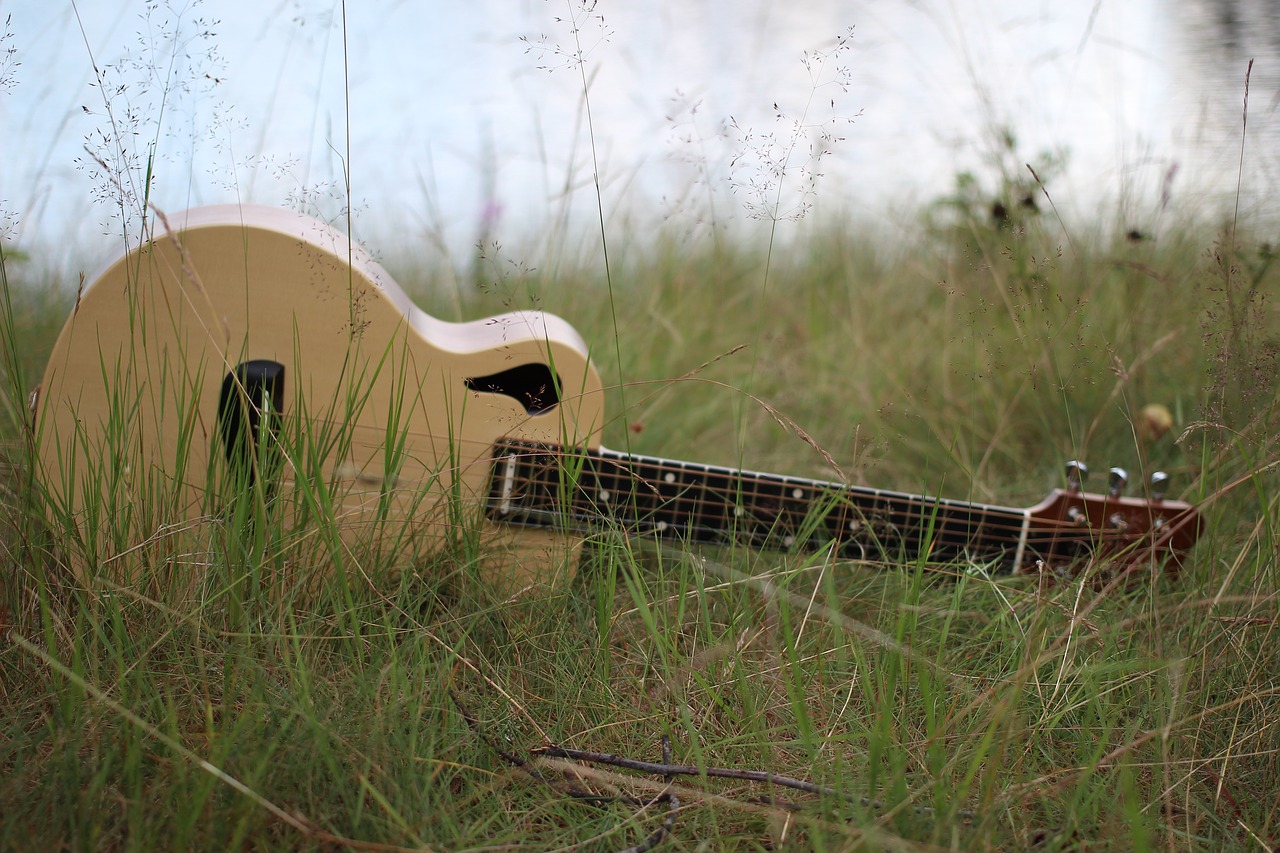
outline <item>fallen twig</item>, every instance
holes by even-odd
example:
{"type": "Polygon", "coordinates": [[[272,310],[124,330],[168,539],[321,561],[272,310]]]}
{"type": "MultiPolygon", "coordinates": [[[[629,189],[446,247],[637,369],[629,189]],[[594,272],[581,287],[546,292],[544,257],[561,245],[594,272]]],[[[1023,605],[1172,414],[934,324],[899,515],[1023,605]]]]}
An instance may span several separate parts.
{"type": "MultiPolygon", "coordinates": [[[[679,804],[679,798],[668,789],[649,801],[623,794],[602,796],[570,784],[565,784],[551,778],[537,769],[530,766],[528,761],[504,749],[486,733],[480,723],[470,712],[454,690],[449,689],[449,695],[470,729],[505,761],[556,791],[575,800],[598,806],[613,803],[622,803],[644,810],[664,801],[668,804],[668,813],[662,824],[642,842],[623,849],[620,853],[648,853],[664,840],[674,825],[679,804]]],[[[663,736],[663,760],[670,762],[670,740],[663,736]]],[[[672,777],[669,773],[664,778],[669,785],[672,777]]],[[[544,750],[538,750],[535,754],[542,754],[544,750]]]]}
{"type": "Polygon", "coordinates": [[[539,748],[533,751],[533,755],[543,755],[593,763],[604,764],[666,777],[677,776],[702,776],[732,779],[781,786],[823,796],[844,797],[835,789],[767,771],[747,770],[709,767],[701,768],[691,765],[681,765],[640,761],[616,755],[553,746],[539,748]]]}
{"type": "MultiPolygon", "coordinates": [[[[496,754],[534,779],[571,798],[596,805],[623,803],[645,809],[661,802],[668,803],[668,812],[663,824],[641,843],[624,849],[621,853],[649,853],[671,832],[681,803],[671,784],[676,776],[724,778],[788,788],[816,795],[837,798],[879,811],[886,808],[881,801],[844,794],[836,789],[768,771],[672,764],[670,738],[663,736],[663,761],[659,763],[639,760],[613,754],[574,749],[552,745],[531,750],[532,757],[546,759],[563,759],[584,764],[601,764],[653,775],[661,776],[667,787],[652,800],[644,800],[623,794],[602,796],[548,777],[527,760],[506,750],[490,737],[454,691],[450,688],[449,695],[468,725],[496,754]]],[[[766,795],[758,798],[751,798],[751,802],[795,812],[802,810],[803,806],[766,795]]],[[[917,815],[933,815],[936,809],[925,806],[914,806],[911,811],[917,815]]],[[[971,810],[958,810],[955,815],[967,823],[976,817],[971,810]]]]}

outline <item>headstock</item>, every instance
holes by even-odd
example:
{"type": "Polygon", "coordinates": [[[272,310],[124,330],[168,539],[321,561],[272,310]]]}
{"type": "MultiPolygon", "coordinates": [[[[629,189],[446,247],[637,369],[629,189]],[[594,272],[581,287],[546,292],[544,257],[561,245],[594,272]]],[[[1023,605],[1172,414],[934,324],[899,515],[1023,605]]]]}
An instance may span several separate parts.
{"type": "Polygon", "coordinates": [[[1030,509],[1030,529],[1022,568],[1033,567],[1038,559],[1053,568],[1091,557],[1114,557],[1123,564],[1153,560],[1158,563],[1167,558],[1178,560],[1194,543],[1200,531],[1200,519],[1194,507],[1184,502],[1165,499],[1170,477],[1163,472],[1155,472],[1149,479],[1149,497],[1126,497],[1122,493],[1128,482],[1128,473],[1122,468],[1110,468],[1107,492],[1103,494],[1085,492],[1082,487],[1089,471],[1083,463],[1072,461],[1066,465],[1066,487],[1054,491],[1041,503],[1030,509]]]}

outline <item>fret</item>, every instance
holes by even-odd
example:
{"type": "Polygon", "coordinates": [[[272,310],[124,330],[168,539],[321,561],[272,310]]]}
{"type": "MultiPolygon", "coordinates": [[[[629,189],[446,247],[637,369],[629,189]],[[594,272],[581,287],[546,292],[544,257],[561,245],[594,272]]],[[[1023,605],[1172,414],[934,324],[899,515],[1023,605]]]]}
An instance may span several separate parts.
{"type": "Polygon", "coordinates": [[[498,508],[499,513],[505,515],[509,514],[513,510],[512,499],[514,495],[516,474],[518,463],[514,456],[507,456],[503,465],[503,476],[500,489],[500,500],[498,508]]]}
{"type": "Polygon", "coordinates": [[[690,463],[681,463],[682,472],[678,479],[680,486],[680,496],[677,502],[677,516],[675,520],[677,526],[683,529],[685,536],[702,542],[706,534],[712,530],[705,525],[701,512],[702,492],[702,478],[690,463]]]}
{"type": "Polygon", "coordinates": [[[1029,534],[1027,511],[939,498],[932,498],[816,480],[607,451],[568,450],[509,440],[497,443],[488,505],[490,516],[505,521],[588,531],[611,523],[628,532],[704,543],[729,544],[735,541],[776,550],[822,546],[834,541],[843,556],[893,559],[923,556],[938,561],[966,558],[1020,563],[1041,551],[1061,550],[1056,531],[1029,534]]]}
{"type": "MultiPolygon", "coordinates": [[[[652,476],[633,475],[629,478],[634,485],[628,497],[635,511],[637,522],[647,530],[656,528],[658,512],[668,499],[663,487],[672,485],[652,476]]],[[[672,474],[673,482],[676,477],[672,474]]]]}

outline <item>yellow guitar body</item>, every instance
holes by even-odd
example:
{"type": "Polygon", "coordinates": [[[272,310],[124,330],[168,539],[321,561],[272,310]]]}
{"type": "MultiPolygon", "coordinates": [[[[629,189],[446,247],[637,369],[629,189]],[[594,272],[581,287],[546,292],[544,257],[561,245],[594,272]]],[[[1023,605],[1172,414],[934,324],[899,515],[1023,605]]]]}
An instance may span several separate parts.
{"type": "MultiPolygon", "coordinates": [[[[78,573],[108,572],[128,548],[160,548],[175,561],[200,565],[185,533],[219,523],[227,500],[269,464],[277,470],[275,493],[296,495],[291,511],[325,516],[342,537],[324,546],[354,555],[353,543],[411,532],[416,551],[431,550],[457,534],[459,519],[474,517],[489,486],[492,446],[502,436],[564,446],[598,447],[604,419],[602,386],[581,337],[561,319],[537,312],[518,312],[470,323],[447,323],[424,314],[377,263],[344,235],[310,217],[262,206],[213,206],[155,219],[149,240],[120,254],[87,286],[55,345],[36,402],[37,465],[50,513],[81,540],[85,561],[72,561],[78,573]]],[[[502,586],[549,578],[573,565],[574,547],[561,533],[521,531],[521,544],[498,569],[502,586]]]]}

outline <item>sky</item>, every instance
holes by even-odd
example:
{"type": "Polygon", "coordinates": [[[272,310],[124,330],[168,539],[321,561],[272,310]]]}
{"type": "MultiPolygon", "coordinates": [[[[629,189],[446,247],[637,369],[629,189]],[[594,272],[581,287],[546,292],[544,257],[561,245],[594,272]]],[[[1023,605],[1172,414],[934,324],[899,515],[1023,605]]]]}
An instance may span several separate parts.
{"type": "Polygon", "coordinates": [[[807,223],[871,219],[944,197],[965,169],[992,183],[1001,169],[1017,171],[1049,150],[1067,155],[1065,167],[1050,174],[1054,196],[1068,215],[1106,210],[1114,219],[1150,219],[1171,169],[1188,195],[1198,191],[1191,147],[1230,164],[1231,150],[1188,127],[1211,113],[1178,73],[1185,24],[1172,26],[1157,0],[1046,2],[1039,0],[699,0],[584,3],[567,0],[362,0],[211,0],[201,3],[128,0],[0,0],[10,54],[0,102],[0,196],[10,242],[94,247],[118,229],[117,198],[153,174],[152,202],[169,209],[234,200],[290,205],[349,223],[365,241],[465,257],[477,240],[590,240],[603,206],[607,228],[674,228],[693,235],[720,226],[746,234],[812,205],[807,223]],[[1014,130],[1018,149],[1001,160],[991,146],[1003,126],[1014,130]]]}

